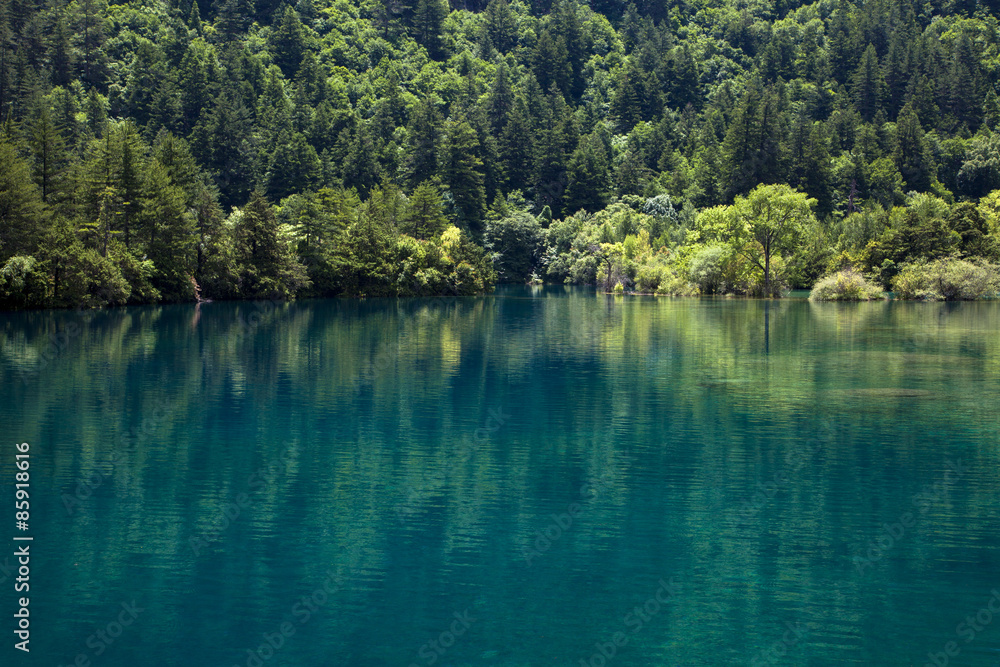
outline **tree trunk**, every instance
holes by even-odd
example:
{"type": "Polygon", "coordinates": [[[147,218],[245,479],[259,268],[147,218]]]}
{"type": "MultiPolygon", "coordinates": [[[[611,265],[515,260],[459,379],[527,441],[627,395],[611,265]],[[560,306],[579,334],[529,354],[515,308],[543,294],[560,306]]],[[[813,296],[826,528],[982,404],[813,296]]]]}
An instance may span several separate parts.
{"type": "Polygon", "coordinates": [[[770,282],[770,254],[769,243],[764,246],[765,264],[765,297],[771,297],[770,282]]]}

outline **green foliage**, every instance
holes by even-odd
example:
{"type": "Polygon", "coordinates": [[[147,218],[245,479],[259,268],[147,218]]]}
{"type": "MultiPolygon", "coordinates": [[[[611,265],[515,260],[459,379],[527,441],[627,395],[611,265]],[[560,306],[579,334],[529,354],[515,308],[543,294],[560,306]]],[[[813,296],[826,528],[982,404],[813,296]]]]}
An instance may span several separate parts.
{"type": "Polygon", "coordinates": [[[758,267],[763,273],[763,295],[770,296],[780,293],[779,283],[772,280],[772,262],[776,255],[789,251],[798,241],[806,225],[815,223],[813,211],[817,201],[785,185],[764,185],[756,187],[746,198],[738,196],[727,221],[727,239],[734,251],[758,267]]]}
{"type": "Polygon", "coordinates": [[[931,261],[918,261],[904,265],[893,280],[892,287],[898,299],[944,300],[970,300],[997,297],[1000,290],[1000,267],[981,259],[965,260],[953,257],[931,261]]]}
{"type": "Polygon", "coordinates": [[[717,245],[704,248],[691,258],[689,264],[689,273],[691,281],[697,285],[702,294],[715,294],[727,291],[725,280],[725,268],[731,248],[717,245]]]}
{"type": "Polygon", "coordinates": [[[848,268],[820,279],[813,287],[809,297],[812,301],[865,301],[876,300],[884,298],[884,294],[881,288],[867,280],[863,275],[850,268],[848,268]]]}
{"type": "Polygon", "coordinates": [[[527,282],[536,268],[543,238],[543,231],[537,219],[527,212],[518,211],[506,217],[487,223],[484,238],[485,247],[491,253],[498,278],[502,282],[527,282]]]}
{"type": "Polygon", "coordinates": [[[926,8],[876,3],[746,5],[727,0],[691,4],[558,1],[325,0],[189,3],[92,0],[86,3],[15,3],[0,22],[0,258],[27,292],[4,301],[12,307],[297,295],[435,293],[491,284],[492,260],[469,243],[509,244],[497,266],[503,279],[522,280],[533,270],[549,278],[673,294],[701,290],[776,295],[784,285],[807,286],[828,271],[855,264],[886,285],[906,262],[949,255],[997,260],[998,123],[996,9],[988,4],[931,2],[926,8]],[[451,263],[441,241],[450,222],[465,233],[455,243],[468,258],[451,263]],[[793,200],[801,212],[789,226],[768,223],[767,199],[775,212],[793,200]],[[507,202],[517,192],[526,202],[487,214],[487,201],[507,202]],[[275,210],[251,193],[258,190],[281,206],[275,210]],[[541,239],[531,251],[524,235],[541,239]]]}

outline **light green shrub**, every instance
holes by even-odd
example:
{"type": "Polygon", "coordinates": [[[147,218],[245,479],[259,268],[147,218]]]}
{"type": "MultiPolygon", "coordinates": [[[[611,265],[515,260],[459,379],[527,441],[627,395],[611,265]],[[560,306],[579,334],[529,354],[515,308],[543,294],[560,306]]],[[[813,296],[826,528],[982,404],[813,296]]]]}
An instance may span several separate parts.
{"type": "Polygon", "coordinates": [[[902,299],[951,300],[971,300],[996,297],[1000,286],[1000,267],[980,258],[962,259],[950,257],[929,262],[921,261],[903,265],[892,284],[896,297],[902,299]]]}
{"type": "Polygon", "coordinates": [[[863,301],[880,299],[885,298],[882,289],[870,282],[861,274],[850,268],[848,268],[822,278],[814,285],[809,298],[815,301],[863,301]]]}

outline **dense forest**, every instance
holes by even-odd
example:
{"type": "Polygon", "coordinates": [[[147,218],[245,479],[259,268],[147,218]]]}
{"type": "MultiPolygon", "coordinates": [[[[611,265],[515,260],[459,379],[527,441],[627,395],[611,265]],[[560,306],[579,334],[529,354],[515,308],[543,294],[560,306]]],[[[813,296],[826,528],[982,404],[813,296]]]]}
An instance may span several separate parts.
{"type": "Polygon", "coordinates": [[[0,303],[9,308],[299,296],[476,294],[500,281],[597,283],[618,291],[773,295],[841,271],[877,287],[938,299],[995,293],[1000,232],[1000,8],[982,1],[721,0],[665,2],[472,0],[450,5],[444,0],[298,0],[294,6],[274,0],[1,0],[0,19],[0,303]],[[948,292],[925,289],[933,271],[982,287],[948,292]]]}

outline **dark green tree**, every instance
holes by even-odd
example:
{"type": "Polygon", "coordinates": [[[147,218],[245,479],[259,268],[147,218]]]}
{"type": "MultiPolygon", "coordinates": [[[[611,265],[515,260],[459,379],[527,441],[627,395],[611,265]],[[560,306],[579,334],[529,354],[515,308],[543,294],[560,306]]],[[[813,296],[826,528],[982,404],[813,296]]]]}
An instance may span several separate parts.
{"type": "Polygon", "coordinates": [[[417,0],[413,21],[413,30],[416,40],[427,49],[428,55],[434,59],[441,59],[445,54],[445,45],[443,37],[443,23],[448,14],[448,6],[446,0],[417,0]]]}
{"type": "Polygon", "coordinates": [[[456,221],[474,233],[479,233],[486,206],[484,180],[482,171],[483,165],[480,155],[480,147],[477,135],[466,120],[449,120],[445,124],[439,159],[441,178],[453,203],[456,221]]]}
{"type": "Polygon", "coordinates": [[[444,212],[440,187],[432,181],[425,181],[416,188],[409,200],[404,219],[403,231],[412,236],[419,239],[429,239],[438,236],[444,229],[447,224],[447,219],[444,212]]]}

